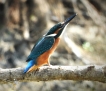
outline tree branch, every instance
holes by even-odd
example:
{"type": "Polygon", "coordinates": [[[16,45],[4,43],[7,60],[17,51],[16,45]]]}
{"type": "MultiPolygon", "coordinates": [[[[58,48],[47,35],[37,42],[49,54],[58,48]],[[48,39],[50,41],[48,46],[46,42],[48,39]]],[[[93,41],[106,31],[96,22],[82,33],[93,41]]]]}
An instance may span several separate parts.
{"type": "Polygon", "coordinates": [[[24,80],[24,82],[27,81],[43,81],[58,80],[76,80],[74,81],[82,80],[97,81],[102,82],[106,82],[106,65],[101,66],[93,65],[90,65],[86,66],[50,66],[52,67],[44,66],[42,67],[38,70],[30,73],[24,74],[23,73],[23,68],[19,68],[7,69],[0,69],[0,83],[2,84],[10,82],[19,81],[23,82],[24,80]]]}

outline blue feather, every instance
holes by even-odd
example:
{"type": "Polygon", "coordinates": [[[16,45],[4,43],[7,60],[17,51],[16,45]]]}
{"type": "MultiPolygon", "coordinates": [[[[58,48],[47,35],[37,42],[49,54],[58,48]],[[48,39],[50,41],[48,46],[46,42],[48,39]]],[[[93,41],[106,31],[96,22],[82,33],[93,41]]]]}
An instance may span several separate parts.
{"type": "Polygon", "coordinates": [[[23,73],[25,73],[35,64],[35,60],[30,60],[27,65],[26,68],[25,68],[23,73]]]}
{"type": "Polygon", "coordinates": [[[55,41],[54,36],[47,36],[49,37],[45,37],[40,40],[33,48],[31,52],[26,61],[29,62],[31,60],[35,60],[36,62],[35,58],[36,59],[42,54],[48,50],[53,46],[54,42],[55,41]]]}

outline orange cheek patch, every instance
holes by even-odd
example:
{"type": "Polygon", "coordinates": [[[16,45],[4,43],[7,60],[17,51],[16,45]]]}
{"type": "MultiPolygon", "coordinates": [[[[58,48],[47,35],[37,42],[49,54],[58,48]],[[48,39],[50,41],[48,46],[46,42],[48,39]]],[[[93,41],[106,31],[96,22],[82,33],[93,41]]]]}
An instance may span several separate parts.
{"type": "Polygon", "coordinates": [[[59,34],[57,33],[61,30],[59,29],[57,30],[56,30],[55,34],[59,34]]]}

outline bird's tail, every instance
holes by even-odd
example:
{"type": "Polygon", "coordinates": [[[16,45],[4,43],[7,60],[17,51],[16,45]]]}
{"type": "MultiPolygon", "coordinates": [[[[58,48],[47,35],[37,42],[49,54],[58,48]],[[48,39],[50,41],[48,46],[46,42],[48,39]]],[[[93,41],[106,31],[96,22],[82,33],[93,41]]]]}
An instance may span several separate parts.
{"type": "Polygon", "coordinates": [[[27,65],[26,68],[25,68],[23,73],[29,72],[29,71],[35,64],[35,60],[30,60],[27,65]]]}

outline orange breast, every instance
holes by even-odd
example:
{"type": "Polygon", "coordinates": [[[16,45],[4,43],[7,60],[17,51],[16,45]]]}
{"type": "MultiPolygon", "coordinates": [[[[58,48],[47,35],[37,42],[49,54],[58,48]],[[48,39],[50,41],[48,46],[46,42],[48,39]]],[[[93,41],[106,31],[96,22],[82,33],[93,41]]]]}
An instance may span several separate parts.
{"type": "Polygon", "coordinates": [[[55,42],[50,50],[47,51],[40,56],[38,57],[37,61],[37,65],[40,66],[48,63],[50,55],[54,52],[57,47],[58,44],[60,40],[60,38],[57,38],[55,41],[55,42]]]}

